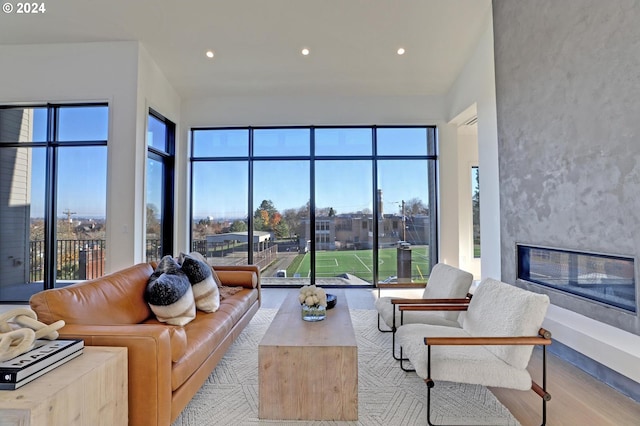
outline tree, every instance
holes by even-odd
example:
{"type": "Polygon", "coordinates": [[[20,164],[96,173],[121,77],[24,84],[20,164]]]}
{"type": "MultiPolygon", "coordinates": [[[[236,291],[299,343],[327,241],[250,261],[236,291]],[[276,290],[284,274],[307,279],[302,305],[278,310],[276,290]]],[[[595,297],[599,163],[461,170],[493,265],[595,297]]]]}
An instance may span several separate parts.
{"type": "Polygon", "coordinates": [[[479,176],[479,170],[477,166],[472,169],[472,176],[474,180],[472,198],[472,205],[473,227],[473,235],[474,245],[480,245],[480,207],[479,176]]]}
{"type": "Polygon", "coordinates": [[[405,202],[404,207],[404,216],[429,215],[429,208],[423,203],[421,199],[415,197],[405,202]]]}
{"type": "Polygon", "coordinates": [[[275,234],[276,238],[281,239],[290,237],[290,231],[288,226],[286,222],[281,222],[276,225],[274,225],[274,229],[273,230],[275,234]]]}
{"type": "Polygon", "coordinates": [[[336,212],[333,207],[330,207],[329,210],[328,215],[329,217],[333,217],[336,216],[336,212]]]}
{"type": "Polygon", "coordinates": [[[272,214],[270,221],[272,226],[275,227],[279,225],[282,219],[282,215],[278,212],[276,210],[276,212],[272,214]]]}
{"type": "Polygon", "coordinates": [[[282,219],[282,215],[278,211],[271,200],[263,200],[258,208],[254,211],[254,230],[259,231],[274,231],[276,226],[279,224],[282,219]]]}
{"type": "Polygon", "coordinates": [[[146,209],[146,223],[147,235],[151,234],[160,235],[159,209],[154,204],[148,203],[146,209]]]}
{"type": "Polygon", "coordinates": [[[230,228],[230,232],[246,232],[247,230],[247,225],[245,221],[239,220],[235,220],[232,224],[230,228]]]}

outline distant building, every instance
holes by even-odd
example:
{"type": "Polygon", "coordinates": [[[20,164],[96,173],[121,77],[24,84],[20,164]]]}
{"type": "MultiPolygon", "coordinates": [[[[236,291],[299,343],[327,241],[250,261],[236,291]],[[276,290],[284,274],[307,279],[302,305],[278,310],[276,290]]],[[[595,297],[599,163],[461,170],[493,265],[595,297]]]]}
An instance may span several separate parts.
{"type": "MultiPolygon", "coordinates": [[[[354,213],[352,214],[343,214],[330,217],[324,216],[316,218],[315,228],[315,244],[316,250],[340,250],[369,249],[373,248],[373,214],[354,213]]],[[[413,245],[424,245],[429,243],[429,228],[430,219],[428,215],[417,215],[403,219],[401,215],[390,214],[383,215],[378,224],[378,241],[379,247],[394,247],[399,240],[405,240],[413,245]]],[[[310,241],[313,237],[310,232],[310,220],[304,220],[305,230],[304,237],[300,238],[301,242],[310,241]]]]}

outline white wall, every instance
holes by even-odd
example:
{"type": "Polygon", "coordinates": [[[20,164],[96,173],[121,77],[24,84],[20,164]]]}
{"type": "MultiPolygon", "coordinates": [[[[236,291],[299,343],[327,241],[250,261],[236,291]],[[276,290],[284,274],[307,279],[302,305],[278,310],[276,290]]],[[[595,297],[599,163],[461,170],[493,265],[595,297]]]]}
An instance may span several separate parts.
{"type": "MultiPolygon", "coordinates": [[[[177,189],[188,185],[186,170],[188,159],[181,148],[184,144],[180,139],[181,132],[180,121],[181,117],[180,113],[181,99],[164,74],[142,44],[139,49],[138,62],[138,89],[136,129],[136,143],[135,150],[137,158],[136,163],[142,172],[135,174],[140,181],[136,186],[141,192],[136,195],[136,229],[140,230],[135,237],[136,241],[135,264],[146,260],[145,245],[146,241],[146,164],[148,115],[150,107],[169,120],[176,124],[175,188],[174,192],[175,211],[174,224],[180,224],[184,223],[187,213],[183,207],[186,191],[177,189]]],[[[178,226],[174,226],[174,255],[188,250],[188,242],[183,240],[184,231],[178,226]]]]}
{"type": "Polygon", "coordinates": [[[313,96],[287,97],[240,96],[192,99],[185,100],[182,105],[183,128],[187,131],[190,127],[207,126],[252,126],[321,125],[432,124],[444,118],[443,97],[408,96],[400,97],[367,96],[353,97],[313,96]]]}
{"type": "Polygon", "coordinates": [[[477,126],[467,126],[463,125],[457,127],[458,147],[458,173],[459,179],[457,192],[459,209],[458,219],[459,239],[459,267],[473,274],[475,280],[481,280],[481,263],[480,258],[474,258],[473,229],[472,190],[471,168],[478,165],[478,149],[477,126]]]}
{"type": "Polygon", "coordinates": [[[479,40],[477,46],[447,95],[447,121],[452,121],[475,103],[478,117],[477,131],[478,147],[478,163],[480,171],[481,201],[481,212],[480,216],[482,237],[481,242],[481,277],[501,278],[499,177],[498,172],[498,147],[496,109],[492,19],[490,13],[486,18],[486,28],[479,40]]]}
{"type": "Polygon", "coordinates": [[[441,123],[438,128],[439,149],[438,174],[438,182],[439,190],[438,197],[439,261],[455,267],[459,267],[460,249],[460,237],[458,223],[458,219],[460,212],[459,200],[458,195],[460,180],[458,164],[458,138],[456,125],[441,123]]]}
{"type": "Polygon", "coordinates": [[[107,227],[106,270],[113,271],[132,264],[136,246],[140,244],[136,234],[140,222],[135,195],[140,193],[140,179],[137,174],[135,145],[136,135],[136,107],[138,42],[114,42],[107,43],[63,44],[0,46],[0,56],[4,65],[0,68],[0,103],[7,104],[26,103],[107,101],[110,109],[107,190],[107,227]]]}

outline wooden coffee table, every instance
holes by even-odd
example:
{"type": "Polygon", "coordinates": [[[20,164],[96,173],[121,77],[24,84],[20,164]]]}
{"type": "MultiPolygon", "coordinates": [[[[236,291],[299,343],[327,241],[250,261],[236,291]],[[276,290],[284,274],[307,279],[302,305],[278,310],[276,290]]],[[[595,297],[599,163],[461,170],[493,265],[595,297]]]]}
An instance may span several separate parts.
{"type": "Polygon", "coordinates": [[[305,420],[358,420],[358,365],[356,340],[344,292],[337,290],[328,290],[337,296],[336,307],[327,311],[327,319],[317,322],[307,322],[301,319],[301,310],[297,289],[290,291],[259,345],[259,418],[264,419],[305,420]]]}

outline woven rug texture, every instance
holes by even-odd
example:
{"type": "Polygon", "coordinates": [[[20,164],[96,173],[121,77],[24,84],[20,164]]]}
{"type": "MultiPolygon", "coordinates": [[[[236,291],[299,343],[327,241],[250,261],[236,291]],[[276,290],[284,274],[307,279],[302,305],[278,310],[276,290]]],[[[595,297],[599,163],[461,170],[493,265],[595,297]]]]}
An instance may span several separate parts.
{"type": "MultiPolygon", "coordinates": [[[[397,426],[426,425],[426,384],[414,373],[408,373],[401,370],[398,362],[393,359],[391,353],[391,333],[383,333],[377,330],[377,312],[373,310],[352,310],[351,315],[358,346],[358,421],[304,421],[258,420],[258,344],[278,310],[272,309],[260,309],[228,351],[203,386],[171,426],[215,426],[275,425],[364,425],[397,426]]],[[[495,397],[490,391],[481,386],[437,381],[432,391],[432,422],[440,424],[501,425],[520,425],[513,416],[495,397]]]]}

